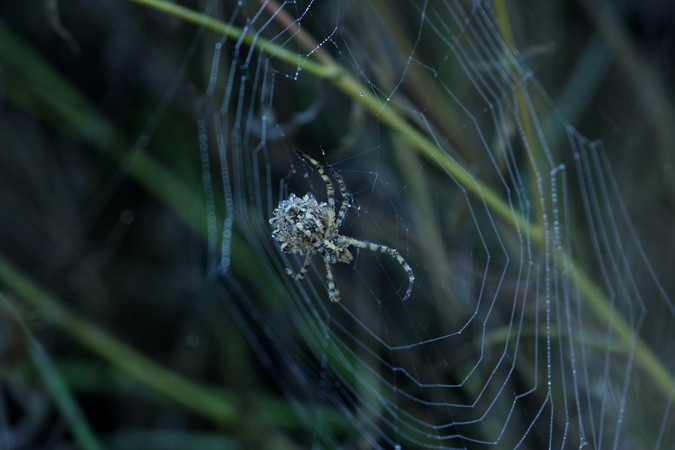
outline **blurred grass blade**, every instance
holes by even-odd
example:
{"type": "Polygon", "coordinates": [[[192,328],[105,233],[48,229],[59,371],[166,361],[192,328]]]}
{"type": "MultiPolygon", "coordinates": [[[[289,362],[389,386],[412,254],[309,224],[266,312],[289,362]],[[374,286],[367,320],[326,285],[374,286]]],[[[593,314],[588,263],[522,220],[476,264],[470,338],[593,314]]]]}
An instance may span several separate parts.
{"type": "Polygon", "coordinates": [[[7,298],[0,293],[0,302],[8,308],[28,337],[30,344],[30,354],[37,370],[59,411],[67,423],[78,446],[84,450],[98,450],[104,448],[97,437],[60,372],[54,364],[40,343],[33,337],[20,314],[7,298]]]}
{"type": "Polygon", "coordinates": [[[192,433],[185,431],[180,431],[164,429],[156,430],[141,430],[121,432],[110,435],[106,437],[106,443],[110,450],[142,449],[147,450],[179,450],[188,449],[211,450],[220,450],[241,449],[240,444],[234,439],[224,434],[206,433],[192,433]]]}
{"type": "MultiPolygon", "coordinates": [[[[62,306],[63,302],[48,293],[6,259],[4,255],[0,253],[0,281],[54,321],[72,338],[126,373],[173,402],[221,426],[236,428],[241,418],[236,403],[237,395],[223,390],[199,386],[168,370],[110,336],[91,323],[79,317],[62,306]]],[[[256,396],[252,402],[258,412],[262,423],[291,428],[300,428],[304,426],[289,403],[256,396]]],[[[335,431],[350,429],[351,425],[338,413],[329,408],[322,408],[319,413],[318,406],[315,412],[322,415],[335,431]]]]}
{"type": "Polygon", "coordinates": [[[69,425],[73,435],[80,448],[87,450],[96,450],[104,448],[91,428],[86,418],[63,379],[44,349],[37,340],[31,337],[31,356],[33,360],[44,379],[45,383],[61,414],[66,420],[69,425]]]}
{"type": "MultiPolygon", "coordinates": [[[[202,197],[198,192],[194,192],[180,179],[175,176],[145,152],[143,148],[132,146],[98,110],[92,106],[76,87],[67,81],[0,21],[0,63],[3,69],[1,77],[5,90],[0,93],[21,109],[52,126],[61,132],[95,146],[106,156],[118,162],[127,173],[170,208],[194,231],[202,237],[206,238],[198,211],[202,197]]],[[[253,256],[244,239],[238,238],[236,227],[233,231],[232,248],[233,271],[242,279],[249,279],[262,270],[257,259],[253,256]]],[[[272,298],[269,285],[254,281],[249,286],[262,298],[272,298]]]]}
{"type": "Polygon", "coordinates": [[[82,345],[88,348],[150,387],[178,404],[203,416],[220,425],[232,424],[236,419],[237,413],[235,406],[188,382],[179,376],[167,370],[111,337],[92,324],[80,318],[63,307],[61,302],[39,287],[23,273],[6,259],[4,255],[0,254],[0,280],[32,305],[42,311],[63,328],[68,334],[82,345]]]}

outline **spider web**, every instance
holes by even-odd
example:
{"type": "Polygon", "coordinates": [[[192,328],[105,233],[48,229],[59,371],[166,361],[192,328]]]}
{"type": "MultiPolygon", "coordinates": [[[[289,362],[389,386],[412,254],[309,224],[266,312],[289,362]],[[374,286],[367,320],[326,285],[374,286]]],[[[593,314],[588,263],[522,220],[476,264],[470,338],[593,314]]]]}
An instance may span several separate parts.
{"type": "Polygon", "coordinates": [[[253,41],[222,39],[213,43],[209,82],[197,106],[204,191],[208,206],[209,274],[223,280],[227,293],[223,302],[253,349],[307,428],[302,443],[331,447],[440,448],[493,446],[534,448],[553,447],[627,448],[672,445],[672,351],[674,306],[638,240],[611,157],[602,144],[588,139],[567,120],[571,110],[554,102],[541,85],[524,52],[515,51],[496,11],[486,2],[282,2],[243,1],[208,5],[206,12],[242,29],[253,41]],[[341,230],[344,235],[397,248],[414,269],[416,280],[410,301],[402,302],[408,280],[398,264],[388,256],[354,249],[354,263],[333,265],[343,301],[328,303],[325,269],[316,255],[305,280],[295,281],[284,273],[286,266],[298,271],[304,257],[281,253],[267,223],[279,200],[309,192],[325,202],[327,188],[314,171],[293,154],[296,147],[339,172],[349,188],[349,215],[341,230]],[[374,113],[306,69],[308,64],[328,56],[352,75],[363,89],[359,95],[378,101],[374,113]],[[406,132],[392,130],[385,125],[392,109],[409,124],[406,132]],[[348,423],[346,429],[312,407],[326,404],[348,423]],[[297,65],[282,63],[269,46],[301,56],[297,65]],[[428,139],[437,153],[418,152],[411,132],[428,139]]]}

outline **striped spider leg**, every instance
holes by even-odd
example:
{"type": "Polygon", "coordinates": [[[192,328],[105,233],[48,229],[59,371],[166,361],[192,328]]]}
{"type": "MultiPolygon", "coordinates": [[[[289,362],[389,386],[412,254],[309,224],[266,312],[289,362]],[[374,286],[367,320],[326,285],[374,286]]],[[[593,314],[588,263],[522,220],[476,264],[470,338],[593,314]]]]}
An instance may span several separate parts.
{"type": "Polygon", "coordinates": [[[369,250],[374,252],[378,252],[392,257],[402,266],[408,277],[408,286],[403,301],[405,301],[410,297],[415,279],[414,273],[411,267],[407,262],[400,254],[398,250],[384,245],[372,243],[371,242],[358,240],[350,237],[340,236],[339,243],[346,247],[350,246],[369,250]]]}

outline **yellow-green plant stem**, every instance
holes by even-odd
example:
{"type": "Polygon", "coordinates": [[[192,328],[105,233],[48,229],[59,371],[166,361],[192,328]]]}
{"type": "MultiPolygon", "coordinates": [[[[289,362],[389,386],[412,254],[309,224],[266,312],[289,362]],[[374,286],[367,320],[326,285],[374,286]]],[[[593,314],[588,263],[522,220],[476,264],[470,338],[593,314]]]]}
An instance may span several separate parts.
{"type": "Polygon", "coordinates": [[[433,141],[409,123],[387,102],[383,103],[366,87],[358,81],[338,64],[324,64],[313,61],[290,51],[263,38],[246,33],[241,29],[195,11],[163,0],[128,0],[173,15],[186,21],[222,34],[244,44],[253,46],[277,60],[296,67],[301,67],[303,71],[321,79],[325,79],[350,97],[358,102],[369,112],[400,135],[405,141],[454,177],[463,188],[485,201],[493,211],[507,221],[518,225],[522,233],[526,231],[532,237],[543,237],[541,228],[534,225],[503,201],[494,191],[467,172],[448,155],[436,146],[433,141]]]}
{"type": "Polygon", "coordinates": [[[340,70],[339,66],[322,64],[300,55],[268,41],[263,38],[250,33],[244,33],[241,29],[206,15],[170,2],[158,0],[130,0],[130,1],[144,5],[156,10],[161,11],[179,18],[187,22],[212,30],[250,47],[255,47],[274,58],[291,66],[301,67],[303,71],[307,71],[319,78],[329,78],[337,75],[340,70]]]}
{"type": "MultiPolygon", "coordinates": [[[[522,84],[517,84],[514,90],[515,104],[517,110],[525,148],[525,152],[529,157],[527,161],[530,172],[530,176],[533,194],[535,199],[534,206],[536,213],[536,223],[541,226],[544,224],[545,198],[543,191],[543,180],[536,168],[545,166],[542,162],[542,152],[535,137],[534,130],[534,126],[531,119],[524,90],[526,87],[522,84]]],[[[508,17],[508,12],[505,1],[499,0],[494,0],[493,4],[494,6],[496,19],[500,26],[501,35],[504,41],[506,48],[512,55],[515,54],[515,44],[512,31],[508,17]]],[[[511,58],[504,57],[507,67],[515,69],[511,62],[511,58]]]]}
{"type": "MultiPolygon", "coordinates": [[[[545,248],[547,242],[542,225],[532,223],[501,199],[498,194],[467,172],[431,140],[407,121],[388,103],[380,101],[371,91],[340,66],[323,64],[302,57],[262,38],[245,32],[241,29],[200,13],[163,0],[127,0],[165,12],[186,21],[225,35],[246,45],[250,45],[280,61],[296,67],[318,78],[325,79],[361,105],[381,122],[397,133],[414,148],[452,176],[465,189],[485,202],[493,212],[528,236],[539,248],[545,248]]],[[[566,253],[556,253],[560,267],[567,269],[571,281],[580,289],[587,303],[598,317],[608,324],[627,347],[634,346],[636,362],[650,375],[664,395],[672,396],[675,391],[675,380],[647,345],[634,332],[622,316],[611,305],[607,298],[566,253]]]]}
{"type": "MultiPolygon", "coordinates": [[[[597,316],[612,327],[613,331],[618,335],[628,353],[632,350],[639,365],[645,369],[668,397],[675,395],[675,381],[672,376],[645,343],[632,329],[619,312],[611,304],[605,296],[584,272],[577,266],[568,254],[561,252],[555,252],[557,263],[562,270],[568,273],[571,280],[581,291],[584,295],[586,302],[597,316]]],[[[517,107],[523,126],[523,131],[525,142],[533,156],[530,162],[530,167],[533,174],[535,201],[539,209],[538,215],[539,219],[543,224],[543,209],[540,208],[544,201],[542,189],[536,182],[536,174],[535,167],[544,167],[541,156],[542,152],[535,150],[537,144],[533,133],[531,119],[522,86],[516,89],[517,107]]],[[[509,51],[514,54],[515,45],[505,0],[493,0],[495,14],[499,24],[502,36],[509,51]]],[[[544,242],[537,243],[541,246],[544,242]]]]}

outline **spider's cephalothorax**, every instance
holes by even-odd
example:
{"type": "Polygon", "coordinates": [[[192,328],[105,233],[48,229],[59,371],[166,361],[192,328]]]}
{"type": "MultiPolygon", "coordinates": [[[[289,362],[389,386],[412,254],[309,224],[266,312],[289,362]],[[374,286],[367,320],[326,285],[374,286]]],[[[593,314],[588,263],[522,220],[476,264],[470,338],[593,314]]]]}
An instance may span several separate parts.
{"type": "Polygon", "coordinates": [[[291,194],[289,198],[280,202],[269,222],[273,226],[272,237],[280,243],[281,250],[288,253],[297,253],[306,255],[303,267],[296,275],[291,269],[286,268],[287,274],[299,280],[303,278],[308,269],[312,256],[316,253],[322,256],[327,272],[327,281],[330,300],[337,303],[340,299],[340,293],[334,281],[331,265],[337,262],[349,263],[353,259],[348,247],[352,246],[386,254],[396,259],[408,275],[409,282],[404,301],[410,296],[415,277],[412,269],[397,250],[389,247],[340,235],[338,230],[346,216],[349,205],[345,183],[341,176],[330,167],[328,169],[338,183],[342,200],[341,208],[337,212],[333,184],[322,166],[308,155],[296,150],[297,155],[310,163],[319,174],[326,185],[327,191],[327,202],[319,203],[313,195],[308,193],[301,198],[291,194]]]}

